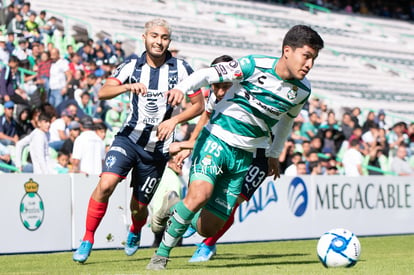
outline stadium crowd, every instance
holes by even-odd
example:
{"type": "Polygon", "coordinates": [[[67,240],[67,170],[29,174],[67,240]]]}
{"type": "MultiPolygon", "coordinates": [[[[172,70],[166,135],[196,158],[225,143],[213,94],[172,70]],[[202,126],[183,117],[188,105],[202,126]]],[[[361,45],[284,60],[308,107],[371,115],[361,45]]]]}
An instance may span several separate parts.
{"type": "MultiPolygon", "coordinates": [[[[57,173],[82,172],[99,175],[105,150],[112,141],[114,134],[118,131],[127,115],[127,99],[120,97],[104,101],[99,100],[97,94],[106,78],[126,58],[121,41],[112,41],[109,37],[96,41],[89,39],[80,45],[71,37],[66,37],[58,27],[58,17],[48,17],[45,11],[36,12],[31,9],[30,3],[14,0],[4,11],[1,21],[0,34],[0,171],[5,173],[12,172],[57,173]],[[94,145],[87,144],[87,139],[81,136],[92,136],[95,141],[94,145]],[[94,153],[82,154],[82,148],[94,148],[94,153]],[[39,160],[45,162],[47,169],[38,165],[39,160]],[[38,115],[42,113],[48,116],[40,121],[38,115]]],[[[309,103],[296,120],[289,138],[280,157],[281,171],[287,175],[311,174],[315,175],[347,175],[351,176],[385,174],[414,175],[414,123],[402,121],[389,126],[384,110],[370,111],[366,114],[362,113],[360,108],[345,108],[342,114],[335,113],[322,99],[312,97],[309,103]]],[[[177,140],[183,140],[189,137],[194,125],[184,123],[177,131],[177,140]]],[[[329,1],[322,1],[325,5],[329,1]]]]}
{"type": "Polygon", "coordinates": [[[365,16],[377,16],[385,18],[390,18],[402,20],[414,20],[414,1],[409,0],[387,1],[379,0],[375,1],[357,0],[310,0],[306,1],[290,0],[262,0],[262,2],[274,3],[302,9],[310,9],[305,4],[311,4],[326,8],[332,11],[350,14],[359,14],[365,16]]]}

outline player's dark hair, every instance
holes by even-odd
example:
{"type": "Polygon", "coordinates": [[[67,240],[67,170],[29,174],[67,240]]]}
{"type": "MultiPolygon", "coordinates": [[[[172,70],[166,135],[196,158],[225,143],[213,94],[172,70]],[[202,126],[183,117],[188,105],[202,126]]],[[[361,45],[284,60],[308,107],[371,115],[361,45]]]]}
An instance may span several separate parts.
{"type": "Polygon", "coordinates": [[[227,55],[224,55],[220,56],[216,58],[212,61],[211,66],[213,66],[215,64],[222,62],[228,62],[234,60],[231,56],[227,55]]]}
{"type": "Polygon", "coordinates": [[[295,25],[287,32],[284,38],[282,45],[282,53],[285,46],[289,46],[294,49],[303,47],[305,45],[310,47],[313,49],[318,51],[324,47],[324,42],[320,35],[310,27],[305,25],[295,25]]]}

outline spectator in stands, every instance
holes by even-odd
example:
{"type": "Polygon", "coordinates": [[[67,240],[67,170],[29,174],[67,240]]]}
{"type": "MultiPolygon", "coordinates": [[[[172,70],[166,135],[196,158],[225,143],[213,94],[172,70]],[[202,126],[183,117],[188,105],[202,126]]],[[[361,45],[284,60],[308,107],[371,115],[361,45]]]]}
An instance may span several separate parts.
{"type": "Polygon", "coordinates": [[[375,115],[374,111],[369,111],[367,115],[366,120],[364,122],[362,126],[362,132],[365,133],[371,129],[373,127],[374,127],[378,128],[378,124],[375,121],[375,115]]]}
{"type": "Polygon", "coordinates": [[[370,123],[370,125],[368,129],[361,137],[362,141],[370,148],[376,146],[378,141],[379,135],[379,128],[376,123],[370,123]]]}
{"type": "Polygon", "coordinates": [[[326,170],[325,175],[336,175],[340,174],[338,172],[338,168],[335,166],[328,166],[326,170]]]}
{"type": "Polygon", "coordinates": [[[94,56],[94,51],[91,45],[87,43],[83,46],[79,48],[77,52],[80,57],[81,57],[82,61],[83,62],[88,64],[93,60],[94,56]]]}
{"type": "MultiPolygon", "coordinates": [[[[7,28],[12,20],[15,16],[15,14],[19,12],[19,10],[17,6],[12,3],[7,6],[7,7],[5,23],[6,28],[7,28]]],[[[2,2],[4,3],[3,0],[2,2]]]]}
{"type": "Polygon", "coordinates": [[[18,58],[12,55],[9,60],[8,66],[2,69],[0,73],[0,102],[10,101],[10,100],[17,104],[22,104],[27,105],[28,101],[26,100],[27,96],[24,90],[20,89],[20,84],[23,80],[20,75],[18,71],[19,66],[20,62],[18,58]]]}
{"type": "Polygon", "coordinates": [[[45,51],[44,50],[41,54],[40,59],[37,64],[37,84],[43,86],[45,92],[49,94],[49,86],[50,70],[52,63],[49,52],[45,51]]]}
{"type": "Polygon", "coordinates": [[[306,139],[308,138],[301,136],[300,131],[301,125],[302,127],[302,122],[298,121],[294,121],[292,128],[292,130],[290,134],[290,139],[292,139],[293,140],[295,144],[302,144],[304,140],[308,140],[306,139]]]}
{"type": "Polygon", "coordinates": [[[30,121],[31,119],[31,113],[30,108],[26,107],[24,107],[17,116],[16,122],[17,128],[17,132],[19,139],[20,139],[26,136],[32,132],[36,127],[34,127],[30,121]]]}
{"type": "Polygon", "coordinates": [[[93,121],[90,116],[85,116],[80,120],[81,126],[81,133],[78,138],[75,139],[73,149],[72,157],[71,161],[72,165],[72,172],[77,173],[84,173],[88,175],[99,175],[102,171],[102,166],[105,156],[105,144],[101,138],[96,134],[93,121]]]}
{"type": "MultiPolygon", "coordinates": [[[[385,153],[384,147],[379,143],[374,144],[376,145],[370,146],[369,150],[369,154],[364,157],[364,163],[365,163],[370,166],[375,167],[385,172],[389,171],[388,166],[388,159],[385,153]]],[[[368,168],[368,175],[383,175],[384,173],[380,171],[368,168]]]]}
{"type": "Polygon", "coordinates": [[[397,149],[400,145],[408,145],[409,143],[409,139],[408,135],[404,131],[406,127],[406,126],[405,122],[400,121],[402,122],[395,123],[391,130],[388,134],[387,137],[387,141],[389,145],[390,151],[390,156],[393,157],[396,155],[397,149]]]}
{"type": "Polygon", "coordinates": [[[31,6],[30,2],[24,2],[21,8],[21,9],[20,13],[22,14],[24,21],[30,20],[29,19],[29,18],[32,12],[31,7],[31,6]]]}
{"type": "Polygon", "coordinates": [[[345,152],[343,157],[342,162],[344,169],[344,174],[347,176],[359,176],[363,174],[362,167],[363,160],[363,156],[360,151],[359,149],[360,145],[358,139],[352,139],[350,142],[350,147],[345,152]]]}
{"type": "Polygon", "coordinates": [[[331,128],[329,129],[339,130],[340,128],[340,127],[337,120],[336,121],[335,113],[333,110],[329,110],[327,114],[327,119],[321,124],[320,129],[326,129],[331,128]]]}
{"type": "Polygon", "coordinates": [[[11,101],[6,101],[4,104],[4,113],[0,118],[0,143],[1,143],[6,146],[10,145],[14,145],[18,140],[17,128],[17,124],[14,118],[13,117],[13,113],[15,104],[11,101]]]}
{"type": "Polygon", "coordinates": [[[15,36],[13,32],[8,32],[7,35],[6,44],[6,48],[10,55],[12,54],[15,48],[15,36]]]}
{"type": "Polygon", "coordinates": [[[6,46],[6,40],[4,36],[2,35],[0,35],[0,63],[2,68],[3,66],[3,64],[8,64],[10,56],[10,54],[7,49],[6,46]]]}
{"type": "Polygon", "coordinates": [[[77,53],[73,53],[70,57],[70,59],[69,68],[73,76],[74,74],[75,76],[76,71],[81,70],[81,71],[85,71],[85,65],[83,64],[81,56],[77,53]]]}
{"type": "Polygon", "coordinates": [[[25,39],[27,38],[21,37],[23,38],[19,38],[17,48],[16,46],[14,50],[11,54],[15,56],[20,60],[21,64],[20,66],[25,68],[28,69],[29,69],[29,65],[28,56],[31,55],[31,51],[28,47],[28,41],[25,39]]]}
{"type": "Polygon", "coordinates": [[[50,37],[54,35],[54,33],[57,28],[57,18],[53,16],[49,18],[46,23],[41,29],[41,32],[43,36],[50,36],[50,37]]]}
{"type": "Polygon", "coordinates": [[[117,39],[114,45],[115,49],[115,52],[118,58],[118,64],[124,61],[125,57],[125,52],[123,48],[122,47],[122,41],[118,40],[117,39]]]}
{"type": "Polygon", "coordinates": [[[121,127],[126,117],[126,112],[123,112],[123,104],[120,100],[116,99],[112,99],[108,102],[111,108],[106,112],[105,117],[105,122],[106,122],[111,126],[113,131],[117,132],[121,127]]]}
{"type": "Polygon", "coordinates": [[[310,176],[311,175],[322,175],[322,170],[321,165],[319,161],[311,161],[313,162],[309,162],[309,166],[308,167],[310,176]]]}
{"type": "Polygon", "coordinates": [[[315,151],[319,153],[323,152],[322,151],[323,143],[321,137],[317,136],[315,136],[311,138],[310,142],[311,150],[315,151]]]}
{"type": "Polygon", "coordinates": [[[68,169],[69,160],[69,156],[67,153],[60,151],[59,151],[57,155],[56,163],[53,165],[52,169],[52,173],[55,174],[65,174],[69,173],[69,167],[68,169]]]}
{"type": "Polygon", "coordinates": [[[309,121],[302,124],[301,131],[301,135],[309,140],[313,137],[318,133],[319,125],[320,127],[320,122],[318,114],[315,112],[313,112],[309,114],[309,121]]]}
{"type": "MultiPolygon", "coordinates": [[[[298,163],[302,161],[302,153],[298,152],[296,152],[292,154],[291,160],[292,164],[291,164],[285,169],[284,174],[287,176],[296,176],[298,173],[297,169],[298,163]]],[[[305,173],[306,171],[306,164],[305,166],[305,173]]]]}
{"type": "Polygon", "coordinates": [[[51,172],[50,168],[52,164],[50,159],[49,150],[49,133],[48,133],[50,126],[50,117],[43,113],[40,113],[38,121],[38,127],[30,135],[25,138],[30,138],[30,142],[29,149],[31,158],[33,166],[33,174],[48,174],[51,172]]]}
{"type": "Polygon", "coordinates": [[[104,122],[98,122],[96,123],[95,124],[95,131],[98,136],[104,141],[105,141],[106,135],[106,131],[107,133],[108,128],[104,122]]]}
{"type": "Polygon", "coordinates": [[[54,149],[54,150],[59,151],[63,145],[64,141],[68,138],[68,135],[66,129],[67,127],[74,118],[74,117],[68,110],[64,110],[61,114],[60,118],[57,118],[53,120],[50,126],[50,142],[49,146],[54,149]]]}
{"type": "Polygon", "coordinates": [[[292,163],[291,159],[294,153],[295,149],[295,145],[293,141],[293,140],[290,140],[290,139],[285,142],[284,147],[279,157],[279,162],[280,168],[282,172],[286,170],[286,168],[292,164],[292,163]]]}
{"type": "Polygon", "coordinates": [[[41,33],[43,30],[43,29],[47,22],[46,17],[46,12],[45,10],[41,10],[35,20],[36,23],[41,33]]]}
{"type": "Polygon", "coordinates": [[[360,121],[361,109],[358,107],[354,107],[351,112],[351,119],[353,120],[354,124],[354,128],[356,127],[360,127],[360,121]]]}
{"type": "Polygon", "coordinates": [[[310,153],[311,149],[310,142],[309,140],[305,140],[305,142],[304,140],[301,147],[301,151],[303,156],[303,160],[306,160],[308,157],[310,153]]]}
{"type": "Polygon", "coordinates": [[[63,101],[63,97],[67,94],[67,86],[70,81],[72,77],[71,73],[70,73],[68,61],[60,57],[60,53],[57,48],[53,48],[50,53],[51,58],[52,62],[50,70],[50,76],[49,81],[50,93],[48,98],[50,103],[55,107],[56,107],[63,101]]]}
{"type": "Polygon", "coordinates": [[[342,120],[340,128],[346,140],[350,140],[349,139],[351,136],[355,125],[354,121],[353,121],[350,113],[349,112],[345,112],[342,117],[342,120]]]}
{"type": "Polygon", "coordinates": [[[68,124],[69,135],[67,139],[64,142],[60,150],[62,152],[69,155],[70,159],[73,157],[71,157],[72,155],[74,142],[76,139],[80,134],[80,126],[79,122],[75,121],[71,121],[69,125],[68,124]]]}
{"type": "Polygon", "coordinates": [[[384,111],[385,110],[380,109],[377,116],[376,115],[375,122],[378,124],[379,128],[386,129],[388,129],[389,128],[385,120],[386,115],[384,111]]]}
{"type": "Polygon", "coordinates": [[[407,160],[407,149],[405,145],[399,145],[397,149],[396,155],[393,159],[391,163],[391,171],[395,173],[400,176],[414,176],[414,169],[410,166],[408,161],[407,160]]]}
{"type": "Polygon", "coordinates": [[[91,99],[91,95],[87,92],[86,91],[81,93],[78,104],[80,109],[87,115],[93,117],[94,117],[96,110],[96,108],[93,103],[91,99]]]}
{"type": "Polygon", "coordinates": [[[31,11],[29,17],[27,21],[25,21],[25,26],[26,30],[28,33],[26,37],[29,38],[30,42],[35,42],[33,41],[39,42],[41,41],[40,32],[38,25],[35,20],[37,15],[34,11],[31,11]]]}
{"type": "MultiPolygon", "coordinates": [[[[0,163],[10,165],[12,165],[12,161],[10,152],[9,148],[1,143],[0,144],[0,163]]],[[[0,173],[7,173],[12,172],[8,169],[4,168],[0,166],[0,173]]]]}
{"type": "Polygon", "coordinates": [[[86,82],[84,76],[85,75],[84,71],[80,70],[76,70],[73,72],[73,76],[71,79],[68,84],[67,90],[66,99],[79,99],[79,94],[81,94],[83,89],[86,84],[86,82]]]}
{"type": "Polygon", "coordinates": [[[16,12],[15,16],[10,22],[7,27],[7,32],[10,33],[14,33],[15,36],[20,37],[24,37],[25,27],[24,19],[23,18],[20,12],[16,12]]]}
{"type": "Polygon", "coordinates": [[[336,155],[337,153],[337,147],[335,143],[334,134],[334,132],[335,130],[331,128],[321,129],[322,141],[322,147],[320,152],[325,153],[329,153],[333,155],[336,155]]]}

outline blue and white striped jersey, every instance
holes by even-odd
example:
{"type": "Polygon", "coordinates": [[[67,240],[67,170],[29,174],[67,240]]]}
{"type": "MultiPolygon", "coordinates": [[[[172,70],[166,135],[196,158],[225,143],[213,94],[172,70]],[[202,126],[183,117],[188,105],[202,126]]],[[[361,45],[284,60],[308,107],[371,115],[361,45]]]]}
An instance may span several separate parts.
{"type": "Polygon", "coordinates": [[[223,99],[217,103],[206,127],[210,132],[224,141],[231,146],[254,152],[256,148],[268,148],[269,140],[272,130],[283,116],[296,117],[311,94],[310,83],[306,78],[302,80],[283,80],[275,73],[275,67],[279,59],[275,57],[256,55],[250,55],[234,61],[219,63],[213,67],[200,70],[196,72],[185,81],[179,84],[176,88],[185,91],[209,84],[220,82],[233,82],[233,86],[229,89],[223,99]]]}
{"type": "MultiPolygon", "coordinates": [[[[131,59],[121,64],[114,72],[110,78],[117,80],[120,84],[133,83],[142,83],[147,86],[148,93],[145,95],[138,95],[131,92],[130,99],[129,114],[118,134],[127,136],[135,143],[141,146],[146,150],[150,152],[156,152],[168,153],[169,144],[174,140],[173,135],[164,141],[158,141],[156,135],[158,126],[161,122],[170,118],[172,114],[173,108],[167,102],[166,92],[174,87],[181,81],[193,72],[192,68],[183,60],[172,57],[170,53],[167,54],[166,62],[161,66],[157,68],[150,67],[146,62],[146,54],[145,52],[137,59],[131,59]]],[[[192,91],[186,91],[190,97],[196,94],[192,91]]]]}

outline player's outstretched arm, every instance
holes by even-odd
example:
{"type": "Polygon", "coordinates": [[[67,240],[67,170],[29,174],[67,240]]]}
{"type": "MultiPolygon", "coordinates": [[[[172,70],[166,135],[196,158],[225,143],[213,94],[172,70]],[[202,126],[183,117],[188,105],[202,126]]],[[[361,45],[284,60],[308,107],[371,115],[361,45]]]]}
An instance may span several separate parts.
{"type": "Polygon", "coordinates": [[[99,91],[98,96],[100,100],[106,100],[111,99],[125,92],[129,91],[136,94],[141,94],[145,95],[147,92],[147,88],[144,84],[140,83],[134,83],[120,84],[118,80],[112,78],[108,78],[105,82],[105,83],[99,91]]]}

